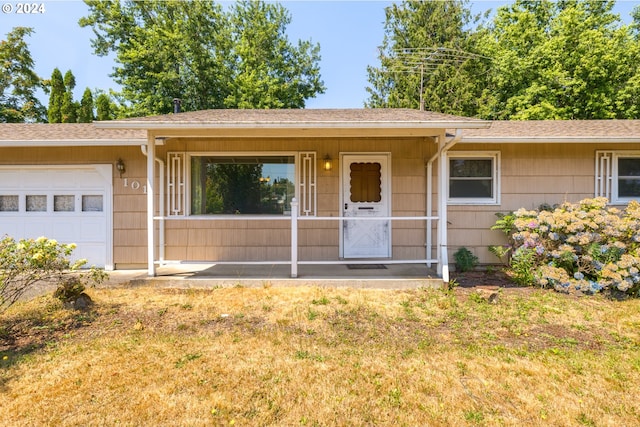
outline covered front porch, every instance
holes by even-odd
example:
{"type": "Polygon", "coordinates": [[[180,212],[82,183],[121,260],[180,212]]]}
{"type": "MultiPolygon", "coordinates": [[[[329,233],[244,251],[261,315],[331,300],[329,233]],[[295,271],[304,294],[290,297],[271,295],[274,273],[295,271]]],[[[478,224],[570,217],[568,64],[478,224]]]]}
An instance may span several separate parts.
{"type": "Polygon", "coordinates": [[[403,273],[394,266],[415,266],[414,274],[424,278],[437,277],[440,282],[449,280],[447,245],[447,152],[458,140],[461,129],[489,126],[485,121],[411,110],[366,110],[287,110],[243,111],[215,110],[100,123],[96,125],[111,128],[146,129],[148,142],[141,148],[146,158],[146,203],[147,271],[149,278],[158,276],[163,268],[193,262],[211,263],[219,266],[252,266],[264,278],[266,266],[276,266],[280,275],[286,268],[288,279],[301,279],[312,276],[355,275],[353,266],[357,264],[368,278],[379,276],[381,272],[366,266],[381,265],[390,278],[400,279],[403,273]],[[242,186],[232,186],[229,175],[232,169],[234,182],[242,180],[242,186]],[[324,167],[327,158],[334,161],[334,167],[324,167]],[[280,206],[266,204],[267,199],[280,206]]]}

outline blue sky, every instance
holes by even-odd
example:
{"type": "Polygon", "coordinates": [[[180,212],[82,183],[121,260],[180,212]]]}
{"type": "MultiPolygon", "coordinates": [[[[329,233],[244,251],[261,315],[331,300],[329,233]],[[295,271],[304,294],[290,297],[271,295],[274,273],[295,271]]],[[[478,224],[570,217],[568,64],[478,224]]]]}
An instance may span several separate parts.
{"type": "MultiPolygon", "coordinates": [[[[368,65],[378,66],[378,47],[382,42],[384,33],[385,7],[393,3],[388,1],[285,1],[280,2],[289,10],[293,21],[288,27],[288,37],[294,43],[299,39],[320,43],[321,50],[321,75],[327,89],[325,93],[307,101],[307,108],[361,108],[367,98],[366,86],[368,85],[366,69],[368,65]]],[[[35,65],[35,72],[47,79],[56,66],[64,73],[70,69],[75,75],[77,83],[75,98],[79,100],[86,87],[105,90],[116,87],[110,76],[114,63],[112,58],[94,56],[90,44],[93,33],[90,28],[80,28],[77,23],[79,18],[87,14],[87,7],[81,0],[35,1],[44,5],[43,13],[27,14],[17,14],[19,1],[9,0],[0,0],[0,39],[14,27],[19,26],[34,27],[35,33],[27,39],[35,65]]],[[[475,13],[496,8],[509,2],[503,1],[474,1],[472,8],[475,13]]],[[[618,1],[616,9],[627,22],[630,12],[640,1],[618,1]]],[[[43,105],[47,103],[47,98],[43,96],[43,105]]]]}

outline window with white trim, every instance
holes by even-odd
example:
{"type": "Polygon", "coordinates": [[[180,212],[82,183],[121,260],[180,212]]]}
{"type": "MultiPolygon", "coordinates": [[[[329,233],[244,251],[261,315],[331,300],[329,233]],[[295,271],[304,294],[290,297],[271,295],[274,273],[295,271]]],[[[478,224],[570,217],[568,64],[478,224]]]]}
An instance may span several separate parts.
{"type": "Polygon", "coordinates": [[[640,156],[631,157],[633,156],[617,157],[617,178],[617,199],[629,201],[640,198],[640,156]]]}
{"type": "Polygon", "coordinates": [[[241,154],[212,154],[190,155],[190,172],[189,211],[191,215],[291,215],[291,202],[296,194],[296,156],[292,154],[241,154]]]}
{"type": "Polygon", "coordinates": [[[448,157],[448,190],[447,199],[449,204],[498,204],[500,187],[499,174],[499,152],[449,152],[448,157]]]}
{"type": "Polygon", "coordinates": [[[636,151],[600,151],[596,152],[595,197],[607,197],[612,204],[625,204],[633,200],[640,200],[640,152],[636,151]]]}

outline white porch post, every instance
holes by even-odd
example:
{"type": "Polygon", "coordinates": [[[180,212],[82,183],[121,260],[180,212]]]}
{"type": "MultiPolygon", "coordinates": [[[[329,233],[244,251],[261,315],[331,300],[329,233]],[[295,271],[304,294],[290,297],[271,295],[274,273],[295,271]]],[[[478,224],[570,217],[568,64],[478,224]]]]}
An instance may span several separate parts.
{"type": "Polygon", "coordinates": [[[147,181],[146,185],[147,201],[147,227],[148,249],[148,276],[153,277],[155,276],[155,240],[154,211],[155,171],[154,172],[155,158],[155,137],[148,135],[147,148],[147,181]]]}
{"type": "Polygon", "coordinates": [[[296,278],[298,274],[298,202],[296,198],[293,198],[291,202],[291,277],[296,278]]]}
{"type": "Polygon", "coordinates": [[[441,148],[438,171],[438,215],[439,219],[438,224],[438,255],[439,259],[438,268],[438,274],[440,274],[444,282],[449,282],[449,273],[447,247],[447,183],[448,185],[447,172],[448,168],[447,161],[447,150],[441,148]]]}

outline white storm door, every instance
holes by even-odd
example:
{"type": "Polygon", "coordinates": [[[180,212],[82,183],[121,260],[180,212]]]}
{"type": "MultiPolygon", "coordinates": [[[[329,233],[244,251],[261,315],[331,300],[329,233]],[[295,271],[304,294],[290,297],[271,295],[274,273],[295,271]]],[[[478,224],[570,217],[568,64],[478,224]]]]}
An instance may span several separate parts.
{"type": "Polygon", "coordinates": [[[389,179],[391,175],[389,169],[389,156],[385,154],[345,154],[342,158],[342,216],[346,218],[342,221],[342,257],[347,258],[387,258],[391,256],[390,221],[369,219],[359,221],[346,219],[351,217],[358,218],[389,217],[391,204],[389,179]]]}

